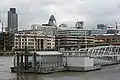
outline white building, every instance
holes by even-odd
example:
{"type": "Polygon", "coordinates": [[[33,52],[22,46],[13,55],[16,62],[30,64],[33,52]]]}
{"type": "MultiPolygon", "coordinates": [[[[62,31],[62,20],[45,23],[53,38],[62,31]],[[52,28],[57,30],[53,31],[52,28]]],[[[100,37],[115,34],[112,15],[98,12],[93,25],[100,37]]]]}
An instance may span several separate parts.
{"type": "Polygon", "coordinates": [[[44,25],[37,24],[33,24],[32,26],[31,24],[31,29],[34,30],[42,31],[45,35],[50,35],[55,36],[56,32],[56,26],[44,25]]]}
{"type": "Polygon", "coordinates": [[[55,48],[55,37],[53,36],[47,36],[42,34],[36,33],[20,33],[22,34],[18,33],[16,35],[15,33],[14,40],[14,48],[17,49],[25,49],[25,45],[29,50],[37,50],[35,51],[44,50],[54,50],[55,48]]]}

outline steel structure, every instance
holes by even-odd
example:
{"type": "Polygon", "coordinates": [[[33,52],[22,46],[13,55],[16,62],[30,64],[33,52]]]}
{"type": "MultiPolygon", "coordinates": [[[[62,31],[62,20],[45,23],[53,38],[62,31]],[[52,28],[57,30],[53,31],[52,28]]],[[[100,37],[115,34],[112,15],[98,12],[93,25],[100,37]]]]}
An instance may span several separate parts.
{"type": "Polygon", "coordinates": [[[90,48],[81,49],[78,51],[65,51],[61,52],[63,53],[63,56],[68,57],[86,57],[97,58],[109,60],[116,61],[120,60],[119,58],[120,56],[120,46],[102,46],[98,47],[94,47],[90,48]]]}

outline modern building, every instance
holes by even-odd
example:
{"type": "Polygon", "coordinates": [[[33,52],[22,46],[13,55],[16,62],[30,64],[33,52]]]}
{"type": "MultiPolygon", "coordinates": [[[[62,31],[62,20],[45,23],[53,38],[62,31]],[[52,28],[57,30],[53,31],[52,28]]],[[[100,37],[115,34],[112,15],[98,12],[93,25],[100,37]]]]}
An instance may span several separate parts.
{"type": "Polygon", "coordinates": [[[83,23],[84,25],[83,21],[77,21],[75,25],[76,28],[79,29],[83,29],[83,23]]]}
{"type": "Polygon", "coordinates": [[[63,49],[66,50],[77,50],[81,48],[85,48],[93,46],[94,41],[93,43],[94,39],[94,37],[86,36],[57,36],[56,41],[56,45],[55,43],[57,50],[63,49]]]}
{"type": "Polygon", "coordinates": [[[115,35],[107,34],[109,35],[104,35],[94,36],[94,39],[97,40],[101,40],[105,43],[108,43],[110,45],[120,45],[120,35],[115,35]]]}
{"type": "Polygon", "coordinates": [[[10,10],[8,12],[8,30],[6,30],[10,33],[14,33],[18,31],[18,14],[16,12],[16,8],[10,8],[10,10]]]}
{"type": "Polygon", "coordinates": [[[117,35],[119,32],[119,30],[107,30],[107,34],[113,34],[117,35]]]}
{"type": "Polygon", "coordinates": [[[68,25],[63,23],[59,25],[58,30],[59,31],[60,30],[64,30],[68,29],[68,25]]]}
{"type": "Polygon", "coordinates": [[[66,30],[62,30],[58,31],[58,36],[90,36],[90,30],[78,29],[68,29],[66,30]]]}
{"type": "Polygon", "coordinates": [[[38,51],[45,50],[54,50],[55,48],[55,37],[53,36],[47,36],[42,34],[36,33],[23,33],[19,34],[15,34],[14,39],[14,49],[25,49],[26,46],[28,49],[29,50],[34,50],[38,51]]]}
{"type": "Polygon", "coordinates": [[[97,24],[97,29],[106,30],[107,30],[107,26],[103,24],[97,24]]]}
{"type": "Polygon", "coordinates": [[[107,30],[97,29],[95,30],[90,30],[90,34],[91,36],[95,35],[95,36],[107,34],[107,30]]]}
{"type": "MultiPolygon", "coordinates": [[[[7,50],[12,50],[13,44],[13,40],[11,40],[11,36],[10,38],[9,33],[1,32],[0,35],[0,51],[7,50]]],[[[13,36],[13,35],[12,34],[12,36],[13,36]]]]}
{"type": "Polygon", "coordinates": [[[29,31],[34,32],[32,31],[37,32],[41,32],[45,35],[49,35],[54,36],[56,35],[56,27],[54,26],[47,26],[38,24],[35,24],[31,25],[31,30],[29,31]]]}
{"type": "Polygon", "coordinates": [[[48,23],[50,26],[57,26],[57,23],[55,18],[54,15],[51,15],[48,23]]]}

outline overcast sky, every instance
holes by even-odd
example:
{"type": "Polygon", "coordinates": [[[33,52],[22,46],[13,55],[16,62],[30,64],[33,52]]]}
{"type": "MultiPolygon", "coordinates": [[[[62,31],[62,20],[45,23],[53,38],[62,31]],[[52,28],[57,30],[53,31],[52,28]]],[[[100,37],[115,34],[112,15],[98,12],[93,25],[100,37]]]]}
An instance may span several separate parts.
{"type": "Polygon", "coordinates": [[[96,25],[100,23],[106,24],[109,25],[109,24],[111,25],[115,24],[116,20],[118,22],[120,22],[120,0],[0,0],[0,4],[2,19],[6,24],[7,26],[7,12],[9,9],[9,8],[13,7],[17,8],[17,12],[19,16],[19,28],[26,29],[30,28],[30,25],[33,24],[38,24],[47,23],[48,20],[51,14],[53,14],[54,15],[56,19],[58,24],[63,23],[65,23],[71,26],[73,26],[77,20],[83,20],[84,22],[84,27],[88,29],[91,29],[96,28],[96,25]]]}

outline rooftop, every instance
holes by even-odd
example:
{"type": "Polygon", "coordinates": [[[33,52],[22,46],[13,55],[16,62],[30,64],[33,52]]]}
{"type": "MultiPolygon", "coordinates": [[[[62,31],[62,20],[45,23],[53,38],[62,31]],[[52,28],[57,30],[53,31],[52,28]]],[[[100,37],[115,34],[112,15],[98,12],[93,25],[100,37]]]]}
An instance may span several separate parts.
{"type": "Polygon", "coordinates": [[[41,55],[61,55],[63,54],[57,51],[38,51],[40,52],[36,52],[36,54],[41,55]]]}

